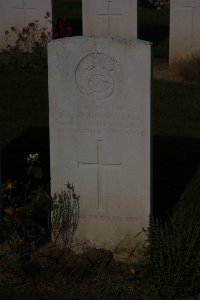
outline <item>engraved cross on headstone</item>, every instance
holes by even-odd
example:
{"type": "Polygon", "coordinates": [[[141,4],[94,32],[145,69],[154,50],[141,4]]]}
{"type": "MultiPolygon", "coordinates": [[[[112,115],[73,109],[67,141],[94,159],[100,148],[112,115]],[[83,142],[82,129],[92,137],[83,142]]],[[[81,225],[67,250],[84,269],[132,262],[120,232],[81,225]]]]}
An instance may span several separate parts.
{"type": "MultiPolygon", "coordinates": [[[[20,13],[22,17],[23,21],[24,22],[22,22],[25,27],[29,21],[28,15],[31,13],[31,14],[35,14],[36,12],[36,8],[32,7],[27,4],[26,0],[22,0],[20,1],[15,1],[15,3],[13,7],[14,12],[18,14],[20,13]]],[[[31,20],[34,21],[36,20],[31,20]]]]}
{"type": "Polygon", "coordinates": [[[96,168],[97,170],[97,190],[98,200],[97,207],[98,209],[102,209],[103,207],[103,202],[102,187],[103,189],[102,170],[105,169],[116,169],[120,170],[122,166],[121,167],[121,163],[104,163],[102,157],[102,140],[98,140],[97,143],[97,161],[95,162],[82,162],[78,161],[78,167],[81,168],[96,168]]]}
{"type": "Polygon", "coordinates": [[[106,18],[105,22],[107,23],[107,30],[109,36],[111,32],[110,28],[111,30],[111,24],[112,18],[114,18],[122,16],[122,13],[113,13],[112,10],[112,5],[113,1],[111,0],[105,0],[107,4],[107,11],[104,13],[100,13],[99,12],[98,17],[102,17],[106,18]]]}

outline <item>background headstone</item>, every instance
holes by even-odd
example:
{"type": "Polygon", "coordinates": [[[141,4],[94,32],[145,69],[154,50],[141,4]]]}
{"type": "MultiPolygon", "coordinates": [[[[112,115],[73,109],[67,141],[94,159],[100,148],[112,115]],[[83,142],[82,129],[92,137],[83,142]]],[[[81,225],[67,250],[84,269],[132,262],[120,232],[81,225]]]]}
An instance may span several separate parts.
{"type": "Polygon", "coordinates": [[[91,35],[98,36],[96,35],[111,36],[116,36],[126,38],[137,38],[137,0],[84,0],[82,1],[83,23],[83,35],[91,35]]]}
{"type": "Polygon", "coordinates": [[[200,0],[171,0],[170,9],[170,63],[172,64],[179,61],[181,59],[187,58],[196,53],[200,53],[200,0]]]}
{"type": "MultiPolygon", "coordinates": [[[[5,36],[5,32],[6,30],[10,31],[11,26],[17,27],[20,31],[24,27],[28,25],[28,23],[38,20],[39,27],[43,27],[43,26],[47,27],[50,32],[51,30],[51,25],[44,17],[48,11],[50,14],[50,20],[51,18],[51,10],[52,12],[51,4],[51,0],[1,0],[0,3],[0,49],[4,48],[6,47],[5,36]]],[[[15,40],[15,35],[10,39],[12,44],[15,40]]]]}
{"type": "Polygon", "coordinates": [[[139,40],[124,40],[116,38],[90,37],[75,37],[54,41],[49,44],[49,98],[50,120],[50,144],[51,182],[52,194],[65,189],[67,182],[73,183],[77,192],[80,196],[80,217],[77,238],[80,242],[89,241],[96,246],[113,250],[126,236],[126,241],[135,244],[142,237],[132,238],[144,228],[148,227],[150,208],[150,97],[151,62],[150,44],[139,40]]]}

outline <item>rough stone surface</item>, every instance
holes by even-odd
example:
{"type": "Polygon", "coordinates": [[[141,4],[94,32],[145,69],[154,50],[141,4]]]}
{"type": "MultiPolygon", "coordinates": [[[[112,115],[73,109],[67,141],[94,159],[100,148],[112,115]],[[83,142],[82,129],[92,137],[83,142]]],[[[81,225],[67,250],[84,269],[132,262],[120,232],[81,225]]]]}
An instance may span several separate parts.
{"type": "Polygon", "coordinates": [[[200,0],[171,0],[170,9],[170,65],[181,59],[187,58],[196,53],[200,53],[200,0]]]}
{"type": "Polygon", "coordinates": [[[82,1],[83,21],[83,34],[86,35],[96,36],[100,35],[109,36],[115,36],[127,38],[137,38],[137,0],[84,0],[82,1]]]}
{"type": "MultiPolygon", "coordinates": [[[[51,30],[51,26],[49,22],[45,21],[44,17],[47,11],[51,13],[52,8],[51,7],[51,0],[1,0],[0,3],[0,49],[6,47],[5,36],[5,31],[8,30],[10,31],[10,27],[13,26],[19,28],[20,30],[29,23],[39,19],[39,27],[46,26],[51,30]]],[[[16,40],[15,35],[8,41],[11,41],[11,44],[16,40]]]]}
{"type": "Polygon", "coordinates": [[[77,192],[80,196],[80,216],[77,234],[77,240],[81,243],[88,240],[93,245],[110,250],[133,246],[143,239],[142,235],[135,236],[148,226],[150,206],[150,88],[151,70],[150,66],[151,58],[150,44],[139,40],[127,40],[105,37],[74,37],[51,42],[48,49],[49,57],[49,91],[51,180],[52,194],[65,188],[68,181],[74,184],[77,192]]]}

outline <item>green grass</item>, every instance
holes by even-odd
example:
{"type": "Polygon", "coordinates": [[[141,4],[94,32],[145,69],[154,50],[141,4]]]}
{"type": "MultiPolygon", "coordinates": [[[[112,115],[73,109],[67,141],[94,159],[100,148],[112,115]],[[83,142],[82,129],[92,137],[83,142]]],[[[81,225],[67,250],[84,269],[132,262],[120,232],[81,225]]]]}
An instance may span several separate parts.
{"type": "Polygon", "coordinates": [[[138,13],[139,24],[142,25],[150,25],[148,24],[159,26],[169,26],[169,9],[165,9],[159,10],[143,8],[139,8],[138,13]]]}
{"type": "Polygon", "coordinates": [[[47,70],[19,70],[21,71],[5,72],[0,72],[0,100],[1,104],[0,111],[0,136],[1,146],[2,146],[9,142],[28,128],[33,127],[41,127],[48,126],[48,89],[47,70]]]}
{"type": "Polygon", "coordinates": [[[174,214],[174,218],[181,214],[183,217],[185,221],[185,223],[191,220],[193,220],[193,222],[195,222],[199,223],[200,209],[199,201],[200,193],[200,165],[195,174],[185,189],[185,190],[181,196],[181,200],[178,204],[174,214]]]}
{"type": "Polygon", "coordinates": [[[179,61],[177,64],[178,70],[179,68],[179,73],[183,79],[184,78],[185,80],[192,81],[198,83],[200,82],[200,51],[199,53],[188,59],[183,60],[185,59],[179,61]]]}
{"type": "Polygon", "coordinates": [[[169,54],[169,10],[167,9],[163,9],[158,11],[154,9],[142,9],[140,8],[138,12],[139,34],[139,38],[150,41],[153,43],[153,57],[162,58],[168,58],[169,54]]]}
{"type": "Polygon", "coordinates": [[[200,85],[191,84],[187,83],[179,83],[163,81],[155,81],[153,85],[153,133],[156,135],[170,136],[185,137],[200,138],[200,117],[199,119],[200,111],[200,85]]]}

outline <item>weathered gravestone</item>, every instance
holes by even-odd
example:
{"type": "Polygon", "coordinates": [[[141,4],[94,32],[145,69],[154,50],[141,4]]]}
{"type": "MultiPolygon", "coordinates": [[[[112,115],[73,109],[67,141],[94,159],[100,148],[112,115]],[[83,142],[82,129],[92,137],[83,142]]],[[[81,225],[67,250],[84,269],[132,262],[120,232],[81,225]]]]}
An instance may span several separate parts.
{"type": "Polygon", "coordinates": [[[200,0],[171,0],[170,9],[170,63],[171,65],[177,62],[181,59],[186,59],[197,53],[200,54],[200,0]]]}
{"type": "Polygon", "coordinates": [[[126,236],[126,247],[133,246],[144,238],[140,235],[134,238],[143,228],[148,226],[150,207],[150,84],[151,72],[150,65],[151,59],[150,44],[139,40],[131,40],[109,37],[75,37],[52,41],[49,45],[49,92],[51,181],[52,194],[65,188],[68,181],[74,184],[77,192],[80,196],[80,217],[76,240],[80,242],[89,241],[97,247],[102,247],[113,250],[126,236]]]}
{"type": "Polygon", "coordinates": [[[90,0],[83,0],[82,10],[83,12],[83,35],[92,35],[117,36],[127,38],[137,38],[137,0],[90,0]]]}
{"type": "MultiPolygon", "coordinates": [[[[51,0],[1,0],[0,3],[0,49],[6,47],[7,45],[5,41],[6,38],[5,33],[6,30],[10,31],[10,27],[12,26],[16,27],[20,30],[26,26],[31,22],[38,20],[39,29],[44,26],[47,27],[50,32],[51,30],[51,24],[44,18],[47,12],[51,13],[52,8],[51,7],[51,0]]],[[[16,41],[16,36],[12,35],[8,41],[12,44],[16,41]]]]}

